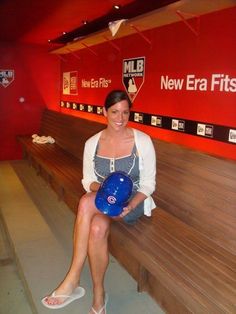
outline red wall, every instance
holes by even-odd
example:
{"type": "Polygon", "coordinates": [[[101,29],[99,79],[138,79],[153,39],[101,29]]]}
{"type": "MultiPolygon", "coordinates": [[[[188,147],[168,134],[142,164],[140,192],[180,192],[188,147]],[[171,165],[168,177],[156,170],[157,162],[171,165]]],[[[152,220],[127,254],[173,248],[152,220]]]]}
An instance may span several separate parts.
{"type": "MultiPolygon", "coordinates": [[[[0,121],[1,125],[0,138],[1,142],[0,155],[1,160],[21,158],[20,149],[16,141],[16,134],[32,134],[38,132],[40,117],[43,107],[104,122],[103,118],[97,115],[61,108],[59,104],[60,99],[87,104],[102,105],[105,97],[109,90],[116,88],[124,88],[122,82],[122,64],[124,59],[140,57],[145,57],[145,76],[143,84],[133,103],[133,111],[178,118],[225,126],[236,129],[235,91],[219,91],[217,85],[214,91],[210,91],[210,81],[213,74],[221,73],[235,79],[236,73],[236,40],[235,36],[236,22],[236,7],[206,15],[200,17],[200,29],[199,36],[195,36],[182,21],[144,32],[145,36],[151,41],[151,46],[138,34],[112,41],[117,45],[119,51],[107,42],[92,48],[96,55],[86,48],[75,53],[80,59],[72,55],[64,56],[65,61],[61,61],[56,55],[49,54],[46,47],[30,46],[4,43],[0,43],[0,69],[10,69],[15,71],[15,80],[6,88],[0,86],[0,121]],[[186,90],[185,84],[181,90],[173,90],[161,89],[161,76],[168,76],[173,79],[181,79],[186,80],[186,75],[194,74],[196,78],[203,78],[208,82],[207,90],[186,90]],[[68,71],[78,71],[78,95],[70,96],[62,95],[62,74],[68,71]],[[110,82],[107,87],[89,88],[82,87],[82,80],[98,79],[103,77],[110,82]],[[19,102],[19,97],[24,97],[26,102],[19,102]]],[[[172,142],[182,144],[212,154],[236,160],[236,144],[223,142],[166,129],[154,127],[132,122],[131,125],[144,130],[152,136],[172,142]]],[[[196,26],[196,20],[192,20],[191,25],[196,26]]]]}
{"type": "MultiPolygon", "coordinates": [[[[61,79],[64,71],[78,71],[78,95],[61,95],[61,99],[80,103],[102,105],[107,92],[114,88],[123,88],[122,79],[122,63],[124,59],[140,57],[145,57],[145,75],[144,82],[133,103],[133,111],[172,117],[225,126],[236,129],[236,99],[235,95],[236,87],[236,40],[235,36],[236,22],[236,7],[201,16],[199,35],[195,35],[182,21],[145,32],[143,33],[151,42],[151,46],[138,34],[113,41],[121,51],[117,50],[108,43],[101,44],[92,48],[97,55],[86,49],[76,52],[80,59],[72,55],[65,56],[66,61],[62,61],[62,68],[61,79]],[[181,89],[174,90],[161,88],[161,76],[173,79],[180,79],[184,81],[181,89]],[[96,87],[85,88],[82,83],[84,79],[89,81],[93,79],[97,80],[100,78],[104,78],[111,82],[108,87],[96,87]],[[211,83],[215,74],[223,74],[223,79],[227,78],[231,79],[230,85],[226,86],[224,82],[222,91],[216,83],[211,90],[211,83]],[[194,75],[196,79],[201,79],[205,86],[197,84],[195,90],[191,85],[187,90],[186,83],[188,75],[194,75]]],[[[167,130],[135,123],[135,127],[141,128],[155,137],[189,146],[196,149],[228,158],[236,159],[236,145],[230,142],[226,143],[210,139],[171,130],[167,130]]],[[[93,114],[83,113],[65,109],[60,109],[70,114],[76,114],[88,118],[101,120],[101,117],[92,117],[93,114]]],[[[190,23],[196,28],[197,20],[193,19],[190,23]]]]}
{"type": "Polygon", "coordinates": [[[7,160],[21,158],[21,151],[16,139],[16,135],[21,134],[32,134],[38,132],[40,116],[43,108],[48,107],[54,108],[59,101],[59,88],[60,90],[59,79],[60,63],[58,57],[48,53],[47,49],[42,47],[5,43],[0,43],[0,69],[7,69],[14,70],[15,78],[13,82],[6,87],[0,86],[0,123],[1,127],[0,136],[0,160],[7,160]],[[24,97],[24,102],[19,101],[20,97],[24,97]]]}

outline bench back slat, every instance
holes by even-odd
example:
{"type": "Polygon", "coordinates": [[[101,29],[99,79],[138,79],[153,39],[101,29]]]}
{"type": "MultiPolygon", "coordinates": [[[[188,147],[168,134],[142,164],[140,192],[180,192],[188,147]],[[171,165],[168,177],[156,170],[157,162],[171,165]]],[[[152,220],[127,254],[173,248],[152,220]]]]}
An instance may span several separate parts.
{"type": "Polygon", "coordinates": [[[56,112],[57,111],[51,111],[46,109],[43,114],[40,132],[41,135],[52,136],[55,140],[57,144],[64,149],[69,152],[80,160],[83,155],[84,144],[87,139],[94,134],[104,128],[104,125],[91,121],[56,112]]]}
{"type": "Polygon", "coordinates": [[[194,228],[201,232],[221,246],[236,254],[236,164],[234,161],[226,160],[208,155],[177,145],[157,140],[153,140],[157,153],[157,187],[154,196],[159,206],[194,228]]]}
{"type": "MultiPolygon", "coordinates": [[[[175,144],[153,139],[153,141],[157,154],[157,186],[154,197],[158,206],[168,212],[177,217],[182,221],[199,231],[219,245],[236,255],[236,162],[218,158],[175,144]]],[[[45,110],[42,120],[41,131],[41,135],[49,135],[55,138],[57,144],[81,160],[83,153],[84,144],[87,138],[104,128],[103,124],[63,114],[53,111],[45,110]]]]}

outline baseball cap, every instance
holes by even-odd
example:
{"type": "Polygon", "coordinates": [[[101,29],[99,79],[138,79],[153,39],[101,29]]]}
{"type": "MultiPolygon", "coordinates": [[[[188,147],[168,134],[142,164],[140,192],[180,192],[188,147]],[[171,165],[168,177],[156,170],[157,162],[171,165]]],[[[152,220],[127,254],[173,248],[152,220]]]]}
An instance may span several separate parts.
{"type": "Polygon", "coordinates": [[[132,193],[133,185],[132,179],[124,172],[120,171],[115,171],[108,175],[101,185],[96,195],[95,200],[95,204],[98,209],[105,214],[111,216],[118,216],[122,212],[124,207],[126,206],[129,199],[132,193]]]}

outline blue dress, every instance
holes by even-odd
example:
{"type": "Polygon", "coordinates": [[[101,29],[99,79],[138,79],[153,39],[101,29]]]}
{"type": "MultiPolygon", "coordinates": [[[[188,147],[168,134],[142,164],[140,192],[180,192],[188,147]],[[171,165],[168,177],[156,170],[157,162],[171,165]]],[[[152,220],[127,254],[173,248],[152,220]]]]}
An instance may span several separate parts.
{"type": "MultiPolygon", "coordinates": [[[[94,158],[94,163],[95,167],[94,170],[97,177],[98,183],[102,183],[105,178],[112,172],[117,171],[122,171],[128,174],[131,178],[133,182],[133,189],[131,198],[137,191],[139,187],[140,174],[139,171],[139,157],[137,153],[136,145],[134,145],[133,149],[130,155],[122,157],[116,158],[104,157],[97,154],[98,147],[97,147],[94,158]]],[[[134,224],[140,216],[141,217],[144,213],[144,202],[139,204],[139,205],[123,218],[126,223],[130,224],[134,224]]]]}

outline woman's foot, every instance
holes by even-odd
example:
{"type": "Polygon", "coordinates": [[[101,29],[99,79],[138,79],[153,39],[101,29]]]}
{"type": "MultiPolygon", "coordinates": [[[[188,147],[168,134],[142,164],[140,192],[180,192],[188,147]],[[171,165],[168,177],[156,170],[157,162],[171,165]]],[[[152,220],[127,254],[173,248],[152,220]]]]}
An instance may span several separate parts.
{"type": "Polygon", "coordinates": [[[67,296],[71,295],[76,287],[75,285],[67,284],[61,284],[52,294],[47,297],[46,302],[50,305],[61,304],[65,301],[66,297],[58,297],[61,296],[67,296]]]}
{"type": "Polygon", "coordinates": [[[76,286],[78,285],[72,284],[68,284],[62,283],[52,294],[42,299],[42,301],[45,306],[52,307],[60,306],[62,307],[81,297],[85,294],[85,290],[81,287],[76,286]]]}
{"type": "Polygon", "coordinates": [[[109,295],[105,294],[105,297],[101,298],[97,298],[99,299],[95,302],[94,303],[89,312],[89,314],[106,314],[106,308],[108,301],[108,296],[109,295]],[[101,301],[102,298],[102,303],[101,301]]]}

